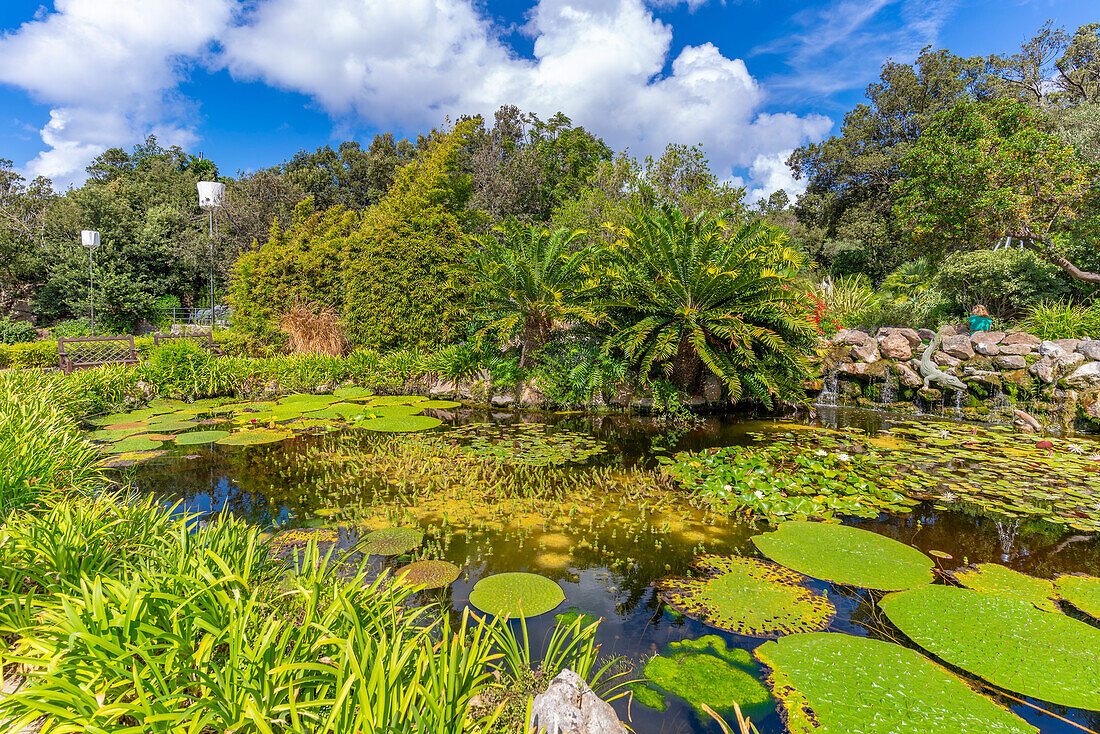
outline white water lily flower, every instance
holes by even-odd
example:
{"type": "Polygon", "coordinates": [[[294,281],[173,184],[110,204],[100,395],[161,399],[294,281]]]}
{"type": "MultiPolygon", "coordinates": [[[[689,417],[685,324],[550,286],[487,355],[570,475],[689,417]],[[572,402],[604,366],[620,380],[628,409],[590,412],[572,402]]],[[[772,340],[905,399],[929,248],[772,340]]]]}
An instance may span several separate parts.
{"type": "Polygon", "coordinates": [[[846,462],[851,461],[852,457],[849,454],[843,453],[836,454],[836,458],[840,461],[846,462]]]}
{"type": "Polygon", "coordinates": [[[1077,444],[1070,444],[1065,448],[1070,452],[1076,454],[1084,454],[1084,446],[1077,444]]]}
{"type": "Polygon", "coordinates": [[[819,449],[814,452],[814,456],[815,455],[819,457],[826,456],[827,452],[821,449],[819,449]]]}

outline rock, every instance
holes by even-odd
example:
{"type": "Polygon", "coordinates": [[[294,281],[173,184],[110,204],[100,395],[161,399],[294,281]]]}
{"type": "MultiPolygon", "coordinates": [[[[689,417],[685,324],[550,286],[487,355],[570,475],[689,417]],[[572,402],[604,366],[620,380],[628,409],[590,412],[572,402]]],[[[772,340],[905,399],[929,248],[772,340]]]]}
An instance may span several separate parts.
{"type": "Polygon", "coordinates": [[[446,397],[457,394],[458,390],[454,381],[449,379],[440,379],[427,389],[429,396],[433,398],[446,397]]]}
{"type": "MultiPolygon", "coordinates": [[[[905,338],[912,349],[916,349],[920,347],[922,343],[922,337],[914,330],[910,328],[894,327],[884,327],[879,329],[876,335],[877,339],[881,342],[885,337],[899,335],[905,338]]],[[[931,333],[928,338],[931,338],[931,333]]]]}
{"type": "Polygon", "coordinates": [[[1083,408],[1085,416],[1093,420],[1100,421],[1100,389],[1092,393],[1082,396],[1079,402],[1083,408]]]}
{"type": "Polygon", "coordinates": [[[1001,374],[1002,380],[1002,384],[1013,385],[1032,392],[1035,388],[1034,380],[1025,368],[1007,371],[1001,374]]]}
{"type": "Polygon", "coordinates": [[[1063,339],[1061,340],[1054,340],[1053,343],[1068,353],[1075,352],[1082,340],[1074,339],[1063,339]]]}
{"type": "Polygon", "coordinates": [[[941,343],[941,350],[947,354],[960,360],[969,359],[974,356],[974,351],[972,347],[970,337],[966,335],[959,335],[955,336],[944,336],[941,343]]]}
{"type": "Polygon", "coordinates": [[[961,360],[955,358],[942,351],[937,351],[933,356],[933,362],[942,367],[957,367],[961,362],[961,360]]]}
{"type": "Polygon", "coordinates": [[[1003,341],[1006,336],[1005,332],[995,331],[981,331],[972,333],[970,337],[972,343],[975,347],[979,344],[989,344],[996,345],[1003,341]]]}
{"type": "Polygon", "coordinates": [[[1001,341],[1001,346],[1008,345],[1026,345],[1032,347],[1037,347],[1041,344],[1041,340],[1033,335],[1021,332],[1010,333],[1001,341]]]}
{"type": "Polygon", "coordinates": [[[838,372],[861,380],[869,380],[873,378],[880,378],[885,376],[886,366],[881,363],[876,364],[864,363],[849,363],[838,366],[838,372]]]}
{"type": "Polygon", "coordinates": [[[865,345],[872,341],[871,336],[865,332],[857,330],[843,330],[835,335],[833,341],[836,343],[852,346],[860,346],[865,345]]]}
{"type": "Polygon", "coordinates": [[[1054,384],[1056,377],[1056,365],[1054,359],[1049,355],[1044,357],[1030,366],[1029,372],[1046,384],[1054,384]]]}
{"type": "Polygon", "coordinates": [[[1086,358],[1083,354],[1075,353],[1064,353],[1059,356],[1055,357],[1054,360],[1057,371],[1063,374],[1068,373],[1086,362],[1086,358]]]}
{"type": "Polygon", "coordinates": [[[1080,367],[1070,375],[1065,378],[1065,382],[1067,386],[1077,389],[1085,389],[1100,384],[1100,361],[1092,361],[1080,367]]]}
{"type": "Polygon", "coordinates": [[[980,341],[972,345],[976,353],[986,356],[995,356],[1001,353],[1001,349],[998,344],[984,341],[980,341]]]}
{"type": "Polygon", "coordinates": [[[1002,355],[1006,354],[1011,355],[1026,355],[1031,354],[1034,350],[1033,345],[1027,344],[1006,344],[1002,342],[997,347],[1002,355]]]}
{"type": "Polygon", "coordinates": [[[525,407],[537,407],[542,405],[546,402],[543,388],[538,378],[536,377],[525,381],[520,385],[518,390],[519,396],[518,400],[521,405],[525,407]]]}
{"type": "Polygon", "coordinates": [[[608,402],[610,406],[623,409],[630,408],[635,401],[636,397],[632,387],[627,383],[621,383],[616,386],[616,390],[608,402]]]}
{"type": "Polygon", "coordinates": [[[884,358],[907,360],[912,357],[912,344],[905,336],[899,333],[895,333],[879,338],[878,344],[878,348],[884,358]]]}
{"type": "Polygon", "coordinates": [[[928,388],[926,389],[922,388],[917,393],[925,400],[930,403],[937,403],[943,400],[943,391],[936,388],[928,388]]]}
{"type": "Polygon", "coordinates": [[[1034,417],[1021,410],[1017,409],[1013,411],[1014,419],[1014,423],[1019,430],[1028,433],[1038,433],[1043,431],[1042,426],[1034,417]]]}
{"type": "Polygon", "coordinates": [[[1090,360],[1100,360],[1100,340],[1082,340],[1078,345],[1076,351],[1090,360]]]}
{"type": "Polygon", "coordinates": [[[935,334],[932,330],[926,329],[920,329],[917,333],[923,342],[927,342],[934,338],[935,334]]]}
{"type": "Polygon", "coordinates": [[[702,390],[704,400],[711,403],[716,403],[722,400],[723,394],[723,384],[721,380],[713,374],[708,372],[707,376],[704,378],[702,390]]]}
{"type": "Polygon", "coordinates": [[[970,332],[969,325],[965,323],[954,324],[944,326],[939,329],[939,333],[944,337],[962,335],[969,336],[970,332]]]}
{"type": "Polygon", "coordinates": [[[619,720],[611,705],[599,698],[576,672],[564,668],[550,683],[545,692],[535,696],[531,708],[531,717],[526,729],[553,734],[627,734],[627,730],[619,720]]]}
{"type": "Polygon", "coordinates": [[[864,344],[852,347],[851,352],[853,356],[863,362],[870,364],[879,361],[880,356],[877,342],[871,340],[864,344]]]}
{"type": "Polygon", "coordinates": [[[1056,356],[1065,353],[1065,350],[1055,342],[1047,340],[1040,343],[1038,350],[1039,354],[1045,356],[1049,355],[1056,356]]]}
{"type": "Polygon", "coordinates": [[[1004,370],[1019,370],[1027,367],[1027,363],[1023,356],[1015,355],[999,355],[993,358],[993,364],[997,367],[1004,370]]]}
{"type": "Polygon", "coordinates": [[[898,375],[900,383],[908,388],[920,387],[923,383],[922,379],[914,369],[907,364],[903,363],[898,363],[893,366],[894,371],[898,375]]]}
{"type": "Polygon", "coordinates": [[[496,394],[491,397],[490,404],[496,407],[509,407],[515,403],[515,399],[514,395],[505,393],[506,394],[496,394]]]}

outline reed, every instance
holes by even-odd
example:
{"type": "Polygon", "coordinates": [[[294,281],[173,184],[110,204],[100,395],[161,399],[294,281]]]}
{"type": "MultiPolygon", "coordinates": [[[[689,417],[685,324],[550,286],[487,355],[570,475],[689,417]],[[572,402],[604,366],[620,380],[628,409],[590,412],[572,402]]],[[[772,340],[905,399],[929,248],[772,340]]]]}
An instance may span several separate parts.
{"type": "Polygon", "coordinates": [[[336,357],[343,355],[347,346],[343,323],[337,313],[328,306],[298,302],[281,317],[280,327],[289,337],[289,347],[296,354],[315,354],[336,357]]]}

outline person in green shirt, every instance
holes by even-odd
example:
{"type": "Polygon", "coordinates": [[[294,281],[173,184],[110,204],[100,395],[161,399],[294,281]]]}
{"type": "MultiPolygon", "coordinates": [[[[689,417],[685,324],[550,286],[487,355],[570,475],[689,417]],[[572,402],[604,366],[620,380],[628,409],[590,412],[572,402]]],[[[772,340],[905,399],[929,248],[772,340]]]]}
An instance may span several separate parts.
{"type": "Polygon", "coordinates": [[[982,305],[976,305],[972,311],[968,319],[970,330],[972,332],[987,331],[991,330],[992,320],[986,308],[982,305]]]}

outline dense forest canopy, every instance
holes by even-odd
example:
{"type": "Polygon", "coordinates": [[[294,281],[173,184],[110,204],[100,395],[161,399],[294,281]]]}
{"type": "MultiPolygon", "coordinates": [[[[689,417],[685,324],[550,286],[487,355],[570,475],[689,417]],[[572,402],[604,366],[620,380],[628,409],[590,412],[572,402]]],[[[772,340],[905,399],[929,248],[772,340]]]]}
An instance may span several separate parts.
{"type": "MultiPolygon", "coordinates": [[[[807,189],[794,200],[782,190],[759,202],[746,201],[745,188],[720,180],[697,145],[669,145],[662,156],[637,160],[559,113],[545,120],[512,106],[501,107],[491,120],[471,116],[410,139],[380,132],[367,146],[353,140],[304,152],[265,169],[228,175],[213,162],[149,138],[129,151],[110,148],[92,162],[82,186],[58,193],[46,179],[24,180],[10,160],[0,161],[0,311],[25,298],[42,325],[81,315],[88,309],[88,253],[78,243],[79,229],[98,229],[104,244],[94,255],[95,302],[111,329],[128,330],[168,305],[205,306],[209,260],[206,216],[197,207],[195,182],[214,179],[227,183],[226,204],[216,212],[213,265],[220,295],[263,265],[255,257],[266,248],[314,263],[355,260],[356,299],[380,297],[365,285],[371,277],[403,282],[411,275],[396,265],[426,257],[458,262],[473,239],[507,223],[584,230],[572,248],[609,244],[638,209],[672,205],[688,218],[720,211],[744,224],[759,219],[785,230],[811,280],[859,273],[877,283],[900,284],[924,266],[923,285],[950,291],[953,282],[982,280],[983,251],[1010,234],[1029,249],[1019,266],[1043,283],[1032,291],[1074,298],[1093,298],[1100,262],[1100,24],[1087,24],[1070,33],[1047,24],[1014,55],[961,57],[945,49],[925,48],[912,64],[889,61],[831,138],[795,149],[788,163],[807,189]],[[425,190],[393,193],[400,181],[420,181],[425,190]],[[443,159],[431,159],[443,138],[455,143],[443,159]],[[387,263],[380,243],[393,244],[387,263]]],[[[322,295],[325,278],[306,288],[271,287],[271,303],[314,298],[366,314],[363,304],[345,304],[347,283],[322,295]]],[[[437,306],[438,325],[451,339],[461,329],[449,320],[466,307],[457,302],[452,310],[437,306]]],[[[367,342],[392,346],[396,338],[377,325],[367,342]]],[[[441,295],[462,284],[435,272],[441,295]]],[[[961,307],[961,295],[940,292],[948,308],[961,307]]],[[[426,325],[417,341],[438,338],[426,325]]],[[[254,317],[273,317],[261,302],[254,317]]],[[[386,302],[386,309],[408,309],[408,304],[386,302]]]]}

